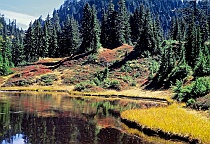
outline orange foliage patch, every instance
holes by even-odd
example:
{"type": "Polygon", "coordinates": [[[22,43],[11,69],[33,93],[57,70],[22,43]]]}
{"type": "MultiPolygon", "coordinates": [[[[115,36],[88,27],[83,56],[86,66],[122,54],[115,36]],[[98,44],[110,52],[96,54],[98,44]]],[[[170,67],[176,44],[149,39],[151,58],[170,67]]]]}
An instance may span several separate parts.
{"type": "Polygon", "coordinates": [[[119,59],[119,52],[122,51],[124,52],[122,53],[127,53],[125,52],[130,53],[133,49],[133,47],[129,45],[125,44],[117,48],[111,50],[109,49],[104,48],[102,52],[100,52],[99,59],[101,59],[107,62],[109,62],[113,61],[117,59],[119,59]]]}
{"type": "Polygon", "coordinates": [[[46,67],[42,65],[31,65],[33,66],[28,66],[24,67],[21,69],[20,69],[22,76],[22,77],[26,78],[29,77],[36,76],[44,74],[51,72],[53,71],[51,70],[46,67]]]}

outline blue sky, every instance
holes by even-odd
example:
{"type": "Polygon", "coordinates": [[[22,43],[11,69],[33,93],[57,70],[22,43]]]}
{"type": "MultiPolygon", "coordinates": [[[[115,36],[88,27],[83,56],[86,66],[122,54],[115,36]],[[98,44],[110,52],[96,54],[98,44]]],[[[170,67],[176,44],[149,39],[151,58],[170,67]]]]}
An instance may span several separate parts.
{"type": "Polygon", "coordinates": [[[16,19],[17,21],[18,26],[24,28],[22,29],[26,29],[31,21],[38,18],[42,15],[44,19],[45,17],[46,19],[47,13],[52,14],[54,8],[57,9],[64,3],[64,0],[0,0],[0,13],[5,15],[5,18],[8,19],[16,19]]]}

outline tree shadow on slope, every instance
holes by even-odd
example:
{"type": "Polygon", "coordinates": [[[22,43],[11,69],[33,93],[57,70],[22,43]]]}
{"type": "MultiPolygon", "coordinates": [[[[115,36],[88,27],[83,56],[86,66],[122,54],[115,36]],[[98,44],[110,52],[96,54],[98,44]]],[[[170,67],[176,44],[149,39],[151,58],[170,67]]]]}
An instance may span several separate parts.
{"type": "Polygon", "coordinates": [[[128,54],[128,53],[125,54],[125,58],[120,61],[116,61],[115,63],[110,66],[109,67],[110,70],[113,70],[121,67],[125,64],[126,64],[127,61],[133,60],[138,58],[139,56],[138,52],[137,52],[134,50],[132,51],[128,54]]]}
{"type": "Polygon", "coordinates": [[[58,61],[52,62],[39,62],[31,64],[27,64],[30,65],[39,65],[40,64],[48,67],[49,69],[54,70],[61,66],[62,64],[68,61],[73,60],[77,60],[81,58],[85,58],[84,57],[89,55],[93,52],[91,51],[89,52],[80,54],[67,57],[67,58],[62,59],[58,61]]]}
{"type": "Polygon", "coordinates": [[[158,75],[158,73],[155,77],[150,80],[146,81],[145,83],[141,85],[142,88],[146,90],[162,90],[160,89],[165,90],[169,88],[170,88],[170,86],[169,82],[165,82],[163,79],[159,79],[158,75]]]}
{"type": "Polygon", "coordinates": [[[80,54],[73,56],[71,56],[67,58],[61,60],[56,64],[50,67],[49,68],[53,70],[57,69],[59,67],[64,63],[71,60],[77,60],[81,58],[83,58],[93,53],[92,52],[92,51],[89,52],[80,54]]]}

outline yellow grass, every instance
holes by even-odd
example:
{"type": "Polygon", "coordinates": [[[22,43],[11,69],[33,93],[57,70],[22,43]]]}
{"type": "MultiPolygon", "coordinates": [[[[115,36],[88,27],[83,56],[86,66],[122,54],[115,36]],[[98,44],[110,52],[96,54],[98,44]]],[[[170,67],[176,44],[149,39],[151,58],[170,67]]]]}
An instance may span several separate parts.
{"type": "Polygon", "coordinates": [[[139,89],[133,89],[120,91],[110,90],[105,91],[101,92],[93,92],[87,93],[89,92],[80,92],[72,91],[69,93],[85,94],[103,95],[120,95],[129,96],[127,97],[131,96],[148,98],[156,98],[165,99],[171,102],[172,101],[171,97],[173,94],[170,90],[160,91],[162,90],[152,91],[144,90],[137,88],[139,89]]]}
{"type": "Polygon", "coordinates": [[[73,89],[75,87],[71,86],[31,86],[27,87],[0,87],[0,90],[13,91],[11,90],[16,91],[68,91],[73,89]]]}
{"type": "Polygon", "coordinates": [[[179,134],[185,136],[190,136],[191,138],[198,139],[202,141],[202,143],[210,143],[210,119],[201,115],[198,113],[194,111],[185,109],[181,107],[181,106],[177,104],[173,104],[173,105],[167,107],[163,107],[146,109],[133,110],[129,110],[122,112],[121,116],[126,119],[137,122],[141,125],[146,126],[153,129],[161,129],[166,132],[171,132],[177,134],[179,134]]]}

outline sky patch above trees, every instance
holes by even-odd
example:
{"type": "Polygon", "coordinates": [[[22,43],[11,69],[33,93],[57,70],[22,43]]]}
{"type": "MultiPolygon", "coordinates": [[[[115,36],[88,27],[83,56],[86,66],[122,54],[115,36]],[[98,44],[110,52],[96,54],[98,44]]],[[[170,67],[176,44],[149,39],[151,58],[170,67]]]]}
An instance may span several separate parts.
{"type": "Polygon", "coordinates": [[[37,18],[42,15],[44,19],[45,17],[46,19],[47,13],[52,14],[54,8],[58,9],[60,6],[64,1],[64,0],[23,0],[17,0],[19,1],[11,0],[1,0],[0,9],[0,14],[4,14],[6,19],[12,19],[10,20],[16,19],[17,21],[18,26],[24,28],[22,29],[27,29],[30,22],[30,21],[34,21],[37,18]]]}

